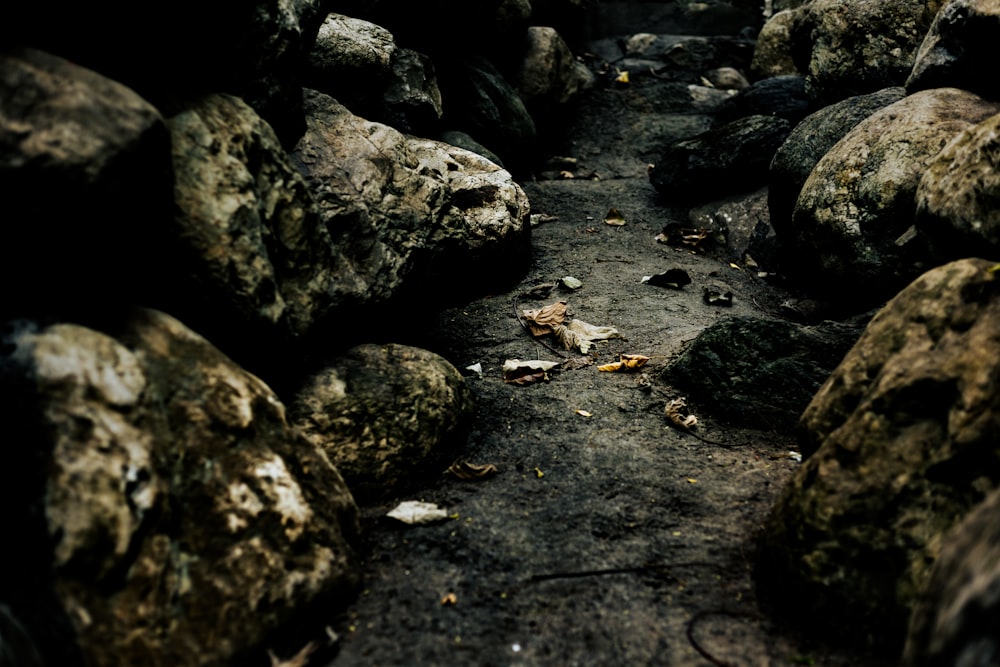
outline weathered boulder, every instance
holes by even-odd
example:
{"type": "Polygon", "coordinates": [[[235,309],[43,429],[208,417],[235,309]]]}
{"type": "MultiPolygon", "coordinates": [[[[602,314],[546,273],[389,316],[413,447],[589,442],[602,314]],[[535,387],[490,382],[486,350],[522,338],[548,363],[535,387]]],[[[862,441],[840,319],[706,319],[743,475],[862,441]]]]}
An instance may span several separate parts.
{"type": "Polygon", "coordinates": [[[306,335],[333,307],[330,297],[337,285],[337,276],[332,271],[334,252],[328,230],[322,224],[306,181],[293,165],[269,125],[238,97],[212,94],[170,118],[175,179],[176,233],[179,247],[176,264],[188,272],[175,287],[173,310],[227,349],[248,338],[272,343],[306,335]]]}
{"type": "Polygon", "coordinates": [[[787,249],[797,255],[801,266],[808,267],[800,276],[805,283],[831,300],[856,302],[861,310],[878,305],[921,272],[925,251],[903,234],[913,226],[916,205],[914,197],[921,176],[943,146],[964,130],[1000,111],[1000,104],[987,101],[969,92],[948,88],[918,92],[876,112],[859,123],[819,160],[801,189],[786,238],[787,249]]]}
{"type": "Polygon", "coordinates": [[[392,34],[386,29],[369,22],[334,13],[326,17],[308,57],[305,80],[308,87],[333,97],[356,114],[370,120],[388,124],[403,132],[431,136],[437,132],[443,111],[441,97],[433,64],[428,57],[411,50],[398,47],[392,34]]]}
{"type": "Polygon", "coordinates": [[[841,139],[860,122],[879,110],[902,99],[906,92],[901,86],[863,95],[851,97],[818,110],[808,116],[796,125],[776,153],[770,165],[769,190],[768,198],[771,221],[779,237],[790,232],[791,219],[796,201],[809,175],[820,159],[841,139]]]}
{"type": "Polygon", "coordinates": [[[960,523],[943,537],[940,557],[932,568],[929,581],[911,617],[902,663],[903,667],[930,667],[940,665],[991,665],[1000,662],[1000,647],[995,629],[1000,621],[1000,519],[1000,492],[994,491],[960,523]]]}
{"type": "Polygon", "coordinates": [[[776,271],[776,238],[770,224],[767,203],[767,187],[755,192],[695,207],[688,212],[690,227],[697,229],[707,229],[721,234],[725,238],[726,260],[769,271],[776,271]]]}
{"type": "Polygon", "coordinates": [[[995,59],[997,41],[1000,37],[1000,5],[994,0],[950,0],[941,8],[931,25],[916,55],[914,64],[905,85],[910,94],[918,90],[948,86],[964,89],[990,99],[1000,99],[1000,82],[983,66],[995,59]]]}
{"type": "Polygon", "coordinates": [[[470,289],[491,289],[521,275],[530,252],[529,201],[508,172],[479,156],[449,144],[406,136],[392,128],[357,117],[328,96],[306,90],[308,130],[290,157],[305,176],[319,207],[321,224],[330,234],[333,256],[324,269],[330,272],[332,285],[325,297],[331,307],[346,308],[337,317],[344,317],[362,307],[374,314],[378,306],[399,301],[408,289],[411,296],[419,293],[422,306],[457,298],[470,289]],[[474,274],[480,282],[465,279],[474,274]]]}
{"type": "Polygon", "coordinates": [[[916,195],[916,229],[929,244],[933,255],[938,262],[973,256],[1000,259],[1000,208],[996,205],[1000,198],[1000,115],[995,115],[958,135],[929,163],[918,185],[916,195]]]}
{"type": "Polygon", "coordinates": [[[685,392],[690,399],[717,420],[734,426],[767,429],[792,434],[802,412],[860,335],[861,325],[828,322],[813,326],[747,317],[727,317],[704,330],[661,375],[667,383],[685,392]]]}
{"type": "Polygon", "coordinates": [[[527,107],[536,116],[547,109],[566,104],[578,93],[593,86],[595,82],[595,76],[585,65],[577,60],[557,31],[550,27],[534,26],[526,31],[524,57],[512,78],[512,83],[527,107]]]}
{"type": "Polygon", "coordinates": [[[842,640],[868,642],[891,655],[901,648],[910,611],[926,583],[944,534],[1000,482],[996,433],[1000,423],[1000,398],[994,383],[1000,352],[1000,282],[991,268],[994,262],[968,258],[933,269],[909,285],[878,312],[850,352],[822,386],[802,415],[798,440],[807,459],[786,486],[767,521],[758,556],[759,591],[786,614],[842,640]]]}
{"type": "Polygon", "coordinates": [[[41,311],[90,311],[150,296],[159,280],[156,249],[167,228],[172,199],[169,136],[160,112],[133,91],[98,74],[41,51],[24,49],[0,53],[0,200],[5,208],[4,238],[0,252],[0,281],[4,285],[0,311],[5,316],[41,311]]]}
{"type": "Polygon", "coordinates": [[[807,70],[808,61],[803,63],[797,62],[798,51],[804,51],[808,57],[808,35],[801,28],[805,24],[803,12],[784,9],[776,13],[765,22],[757,36],[750,68],[751,73],[758,79],[789,75],[804,75],[807,70]]]}
{"type": "Polygon", "coordinates": [[[352,492],[361,501],[397,494],[426,484],[440,475],[456,457],[464,443],[474,410],[473,395],[459,372],[445,359],[431,352],[409,346],[367,344],[349,350],[331,361],[323,369],[306,380],[289,405],[289,420],[326,453],[342,474],[352,492]]]}
{"type": "Polygon", "coordinates": [[[265,642],[293,622],[312,623],[307,612],[311,605],[344,606],[359,584],[357,507],[340,475],[323,453],[288,425],[283,405],[266,385],[234,364],[209,343],[174,319],[157,311],[138,311],[123,319],[113,332],[105,333],[73,324],[38,325],[22,321],[6,328],[0,374],[4,396],[4,422],[23,438],[3,469],[1,520],[5,534],[18,535],[18,548],[10,551],[2,585],[5,603],[22,622],[48,664],[125,665],[223,665],[262,655],[265,642]]]}
{"type": "Polygon", "coordinates": [[[904,84],[913,66],[917,51],[935,15],[942,4],[942,0],[814,0],[795,11],[807,12],[804,19],[809,28],[812,43],[806,82],[808,94],[822,103],[830,103],[846,98],[904,84]]]}
{"type": "Polygon", "coordinates": [[[787,120],[779,117],[755,115],[746,117],[704,132],[692,138],[676,142],[666,147],[650,173],[650,181],[659,194],[669,201],[694,203],[719,199],[731,194],[754,189],[766,183],[768,166],[775,152],[785,139],[792,128],[787,120]]]}
{"type": "Polygon", "coordinates": [[[168,114],[174,101],[211,92],[224,92],[241,97],[270,123],[285,146],[292,146],[304,128],[301,101],[303,59],[325,15],[322,0],[267,0],[205,4],[196,0],[179,0],[167,8],[150,5],[127,5],[117,2],[83,3],[61,3],[58,8],[27,3],[12,6],[0,29],[0,43],[32,46],[51,52],[127,85],[168,114]]]}
{"type": "Polygon", "coordinates": [[[755,82],[748,88],[737,93],[720,104],[715,117],[715,125],[723,125],[747,116],[775,116],[786,119],[793,127],[811,111],[811,105],[805,93],[805,80],[800,76],[777,76],[755,82]]]}

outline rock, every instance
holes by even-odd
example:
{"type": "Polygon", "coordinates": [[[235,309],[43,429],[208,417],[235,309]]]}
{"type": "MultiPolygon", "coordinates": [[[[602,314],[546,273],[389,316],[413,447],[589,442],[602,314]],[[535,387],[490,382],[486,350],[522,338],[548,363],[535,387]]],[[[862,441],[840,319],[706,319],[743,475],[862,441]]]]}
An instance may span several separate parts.
{"type": "Polygon", "coordinates": [[[759,591],[783,614],[839,640],[867,644],[891,656],[901,648],[910,612],[926,583],[944,534],[998,483],[996,430],[1000,421],[1000,399],[992,381],[1000,354],[996,333],[1000,323],[1000,285],[985,259],[965,259],[932,269],[903,290],[880,310],[801,415],[798,440],[806,460],[785,488],[767,521],[758,556],[759,591]]]}
{"type": "Polygon", "coordinates": [[[802,411],[860,334],[860,326],[831,322],[810,326],[745,317],[727,317],[702,332],[662,374],[664,381],[685,393],[691,401],[714,419],[732,426],[773,430],[784,433],[793,432],[802,411]]]}
{"type": "Polygon", "coordinates": [[[786,9],[776,13],[765,22],[758,35],[754,48],[750,71],[758,80],[772,77],[804,75],[807,69],[807,62],[802,65],[796,62],[796,45],[808,44],[808,34],[802,34],[801,26],[805,23],[803,19],[805,13],[786,9]]]}
{"type": "Polygon", "coordinates": [[[0,55],[0,193],[5,209],[4,239],[0,253],[0,279],[6,287],[0,313],[6,317],[43,311],[88,313],[156,296],[159,286],[158,254],[144,250],[160,247],[167,231],[172,203],[169,137],[161,114],[138,94],[122,85],[58,57],[32,49],[14,49],[0,55]]]}
{"type": "Polygon", "coordinates": [[[333,306],[330,296],[337,288],[337,277],[330,272],[334,255],[331,238],[321,219],[305,180],[291,162],[271,128],[247,104],[232,96],[212,95],[169,119],[174,158],[177,239],[182,246],[174,263],[188,271],[186,287],[176,286],[174,310],[229,350],[244,350],[247,355],[267,340],[274,346],[308,334],[333,306]]]}
{"type": "Polygon", "coordinates": [[[749,195],[693,208],[689,212],[690,226],[695,229],[708,229],[721,232],[725,240],[727,259],[733,262],[750,265],[773,272],[776,264],[775,249],[775,235],[770,225],[767,207],[767,189],[765,188],[749,195]]]}
{"type": "Polygon", "coordinates": [[[320,209],[321,225],[331,233],[333,257],[323,269],[331,273],[331,291],[324,295],[329,307],[340,309],[340,319],[361,308],[373,321],[356,321],[357,328],[374,325],[379,308],[391,303],[405,305],[404,295],[417,295],[422,308],[457,298],[471,289],[489,289],[522,274],[530,249],[529,201],[508,172],[479,156],[448,144],[406,136],[387,126],[360,119],[330,97],[307,90],[308,131],[290,157],[305,176],[320,209]],[[474,274],[483,281],[469,281],[464,278],[474,274]]]}
{"type": "Polygon", "coordinates": [[[790,231],[792,215],[795,203],[807,178],[820,159],[855,126],[875,112],[902,99],[905,95],[905,89],[898,87],[849,98],[815,111],[796,125],[775,154],[770,166],[768,202],[771,219],[779,238],[790,231]]]}
{"type": "Polygon", "coordinates": [[[493,64],[482,58],[471,58],[466,60],[437,61],[439,81],[442,89],[444,112],[443,124],[446,129],[465,132],[499,156],[514,175],[518,176],[537,159],[537,131],[535,122],[514,88],[493,64]]]}
{"type": "Polygon", "coordinates": [[[400,345],[369,345],[351,349],[330,362],[325,368],[307,379],[289,406],[289,419],[330,457],[359,501],[383,498],[426,486],[452,463],[464,444],[474,411],[473,397],[460,373],[442,357],[422,349],[400,345]]]}
{"type": "Polygon", "coordinates": [[[18,548],[8,555],[17,565],[3,574],[5,601],[20,618],[48,664],[232,665],[262,653],[261,643],[293,622],[320,628],[306,610],[315,603],[331,608],[344,605],[359,585],[359,526],[356,506],[341,477],[322,452],[287,425],[283,406],[268,386],[236,366],[209,343],[172,318],[156,311],[138,311],[123,319],[112,335],[70,323],[44,326],[23,321],[5,331],[0,376],[5,395],[19,398],[4,405],[5,424],[22,426],[23,445],[4,466],[2,524],[6,532],[18,529],[18,548]]]}
{"type": "Polygon", "coordinates": [[[927,255],[918,245],[905,243],[915,215],[914,197],[921,176],[943,146],[963,130],[1000,111],[1000,104],[989,102],[970,93],[954,89],[938,89],[912,94],[862,120],[819,160],[800,191],[785,247],[797,256],[803,271],[799,278],[819,295],[841,303],[854,302],[860,311],[879,305],[920,273],[927,255]]]}
{"type": "Polygon", "coordinates": [[[409,49],[397,49],[392,62],[392,69],[388,83],[382,97],[384,110],[374,116],[372,120],[380,120],[408,134],[423,136],[433,136],[440,128],[443,115],[443,103],[433,63],[428,56],[409,49]]]}
{"type": "Polygon", "coordinates": [[[802,76],[792,75],[768,78],[756,82],[748,88],[729,98],[719,106],[716,117],[716,125],[720,125],[749,116],[757,115],[766,116],[775,116],[786,119],[793,127],[811,111],[811,104],[805,93],[805,80],[802,76]]]}
{"type": "Polygon", "coordinates": [[[672,201],[697,203],[721,198],[734,193],[754,189],[764,184],[772,157],[791,129],[788,120],[771,116],[750,116],[702,133],[690,139],[680,141],[667,146],[650,174],[650,181],[662,197],[672,201]]]}
{"type": "Polygon", "coordinates": [[[730,91],[742,91],[748,89],[751,85],[743,73],[733,67],[719,67],[705,72],[704,78],[715,88],[730,91]]]}
{"type": "Polygon", "coordinates": [[[929,243],[935,260],[943,262],[970,256],[1000,259],[1000,211],[995,204],[1000,198],[1000,153],[996,150],[1000,140],[1000,115],[994,115],[981,123],[964,131],[952,140],[928,165],[918,184],[916,195],[916,227],[921,236],[929,243]]]}
{"type": "Polygon", "coordinates": [[[941,87],[956,87],[975,93],[987,99],[1000,99],[1000,88],[995,77],[984,72],[983,64],[991,61],[995,54],[994,46],[1000,38],[1000,7],[991,0],[952,0],[943,4],[933,21],[917,53],[913,67],[905,84],[908,92],[941,87]]]}
{"type": "Polygon", "coordinates": [[[807,92],[812,98],[827,104],[846,98],[904,84],[913,66],[918,48],[943,0],[860,0],[849,2],[841,0],[815,0],[802,8],[808,14],[804,19],[810,27],[812,45],[806,81],[807,92]]]}
{"type": "Polygon", "coordinates": [[[576,59],[560,35],[553,28],[536,26],[527,29],[525,54],[518,70],[512,79],[513,84],[528,109],[536,108],[534,116],[541,110],[554,106],[564,105],[578,93],[593,86],[595,82],[595,76],[588,68],[576,59]]]}
{"type": "Polygon", "coordinates": [[[1000,651],[994,630],[1000,617],[996,590],[1000,587],[1000,536],[996,527],[1000,524],[1000,492],[994,491],[942,539],[941,554],[931,570],[930,579],[912,615],[901,665],[905,667],[930,667],[934,665],[988,665],[997,663],[1000,651]]]}
{"type": "Polygon", "coordinates": [[[474,153],[489,160],[498,166],[503,167],[503,163],[499,157],[484,146],[475,141],[472,137],[463,132],[455,131],[446,131],[440,135],[439,140],[474,153]]]}

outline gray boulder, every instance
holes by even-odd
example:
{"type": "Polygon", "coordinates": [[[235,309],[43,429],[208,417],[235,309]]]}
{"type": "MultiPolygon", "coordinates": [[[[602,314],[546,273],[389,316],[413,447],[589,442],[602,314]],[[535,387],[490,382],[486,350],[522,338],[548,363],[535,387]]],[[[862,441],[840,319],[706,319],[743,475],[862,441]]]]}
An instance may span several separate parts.
{"type": "Polygon", "coordinates": [[[946,532],[1000,482],[996,433],[1000,423],[1000,399],[993,382],[1000,356],[1000,290],[990,261],[968,258],[931,270],[903,290],[875,315],[860,338],[802,412],[798,441],[807,459],[782,492],[767,521],[758,556],[759,589],[777,609],[818,631],[847,642],[866,644],[891,656],[901,649],[911,611],[924,588],[946,532]]]}
{"type": "Polygon", "coordinates": [[[448,361],[433,353],[409,346],[368,344],[351,349],[331,361],[322,370],[308,378],[289,405],[289,420],[326,454],[342,474],[355,496],[361,501],[390,496],[423,486],[440,475],[456,457],[464,444],[474,411],[473,396],[459,372],[448,361]]]}
{"type": "Polygon", "coordinates": [[[1000,197],[1000,153],[996,149],[1000,132],[1000,115],[995,115],[958,135],[930,162],[919,182],[916,194],[916,229],[928,243],[936,261],[946,261],[973,255],[1000,260],[1000,209],[996,204],[1000,197]]]}
{"type": "Polygon", "coordinates": [[[948,86],[964,89],[990,99],[1000,99],[1000,83],[984,65],[995,60],[997,41],[1000,37],[1000,8],[994,0],[952,0],[945,3],[933,21],[916,55],[914,64],[905,85],[909,93],[925,89],[948,86]]]}
{"type": "Polygon", "coordinates": [[[512,83],[528,109],[533,110],[535,115],[553,107],[564,105],[580,92],[594,86],[595,76],[585,65],[577,60],[557,31],[550,27],[535,26],[529,28],[526,32],[524,57],[512,78],[512,83]]]}
{"type": "Polygon", "coordinates": [[[1000,111],[1000,104],[987,101],[971,93],[951,88],[918,92],[884,108],[861,121],[819,160],[801,189],[786,239],[788,251],[795,253],[805,270],[800,278],[829,299],[842,302],[854,301],[860,311],[879,304],[920,273],[925,253],[917,244],[907,243],[915,214],[915,195],[920,178],[943,146],[959,133],[1000,111]]]}
{"type": "Polygon", "coordinates": [[[18,398],[4,405],[5,424],[20,425],[23,439],[3,473],[2,523],[6,534],[19,536],[14,565],[3,574],[5,599],[49,664],[123,665],[218,665],[263,658],[263,643],[293,622],[322,629],[303,612],[313,604],[343,606],[359,587],[358,510],[343,480],[324,454],[288,425],[283,405],[266,385],[231,362],[214,347],[173,318],[155,311],[138,311],[123,319],[112,335],[73,324],[36,325],[22,321],[5,332],[0,374],[5,396],[18,398]]]}
{"type": "Polygon", "coordinates": [[[796,59],[796,45],[808,44],[808,36],[801,34],[804,12],[786,9],[773,14],[763,25],[756,39],[751,64],[751,72],[757,79],[789,75],[804,75],[807,69],[807,63],[799,63],[796,59]]]}

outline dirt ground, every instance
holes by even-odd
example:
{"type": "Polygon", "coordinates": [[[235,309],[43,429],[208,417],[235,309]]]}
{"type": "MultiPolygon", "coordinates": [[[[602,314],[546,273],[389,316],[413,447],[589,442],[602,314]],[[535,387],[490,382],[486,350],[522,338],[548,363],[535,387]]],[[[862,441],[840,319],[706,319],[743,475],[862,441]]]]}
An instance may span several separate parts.
{"type": "Polygon", "coordinates": [[[723,445],[705,442],[670,425],[663,411],[668,401],[683,395],[661,379],[661,372],[705,327],[732,314],[773,318],[790,292],[759,277],[756,270],[721,247],[704,253],[654,240],[669,222],[688,224],[688,210],[659,200],[645,172],[658,142],[669,132],[692,131],[706,120],[689,113],[656,112],[664,106],[645,103],[663,93],[656,78],[637,78],[628,86],[602,86],[588,94],[576,115],[567,119],[564,154],[577,158],[573,179],[529,180],[522,183],[541,221],[533,230],[533,262],[523,280],[509,292],[486,296],[441,313],[433,329],[408,341],[440,353],[460,369],[480,363],[482,372],[465,371],[478,403],[478,417],[463,454],[471,463],[496,465],[497,475],[474,482],[443,475],[416,493],[362,508],[366,542],[365,588],[356,602],[330,624],[338,637],[328,664],[337,666],[494,665],[595,665],[744,666],[813,665],[865,667],[887,664],[800,635],[761,612],[753,578],[755,538],[775,498],[796,467],[794,440],[788,434],[727,428],[712,417],[712,405],[689,405],[700,421],[695,431],[723,445]],[[504,382],[501,367],[507,359],[563,361],[585,355],[553,351],[530,336],[514,312],[566,300],[571,318],[618,329],[624,337],[601,342],[588,354],[593,365],[550,371],[549,381],[523,386],[504,382]],[[450,519],[414,527],[384,516],[398,501],[420,499],[447,509],[450,519]],[[641,278],[675,268],[686,270],[693,282],[679,290],[643,284],[641,278]],[[596,366],[618,360],[621,353],[648,356],[646,366],[629,373],[601,372],[596,366]],[[705,302],[703,287],[720,284],[733,294],[729,307],[705,302]],[[557,286],[544,298],[529,293],[536,285],[556,283],[567,275],[583,284],[573,291],[557,286]],[[603,221],[611,207],[621,212],[626,224],[615,227],[603,221]]]}

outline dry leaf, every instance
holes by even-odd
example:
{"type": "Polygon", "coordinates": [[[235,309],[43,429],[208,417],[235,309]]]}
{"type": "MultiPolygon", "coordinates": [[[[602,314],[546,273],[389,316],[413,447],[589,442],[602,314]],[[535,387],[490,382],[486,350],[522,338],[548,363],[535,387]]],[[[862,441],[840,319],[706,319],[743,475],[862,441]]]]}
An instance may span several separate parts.
{"type": "Polygon", "coordinates": [[[539,336],[551,333],[555,324],[562,324],[566,318],[567,301],[560,301],[555,303],[547,305],[539,309],[522,310],[522,316],[534,336],[539,336]]]}
{"type": "Polygon", "coordinates": [[[387,516],[412,525],[427,524],[446,519],[448,518],[447,512],[434,504],[420,501],[404,501],[392,510],[387,513],[387,516]]]}
{"type": "Polygon", "coordinates": [[[610,208],[604,218],[604,223],[613,226],[622,226],[626,224],[623,214],[616,208],[610,208]]]}
{"type": "Polygon", "coordinates": [[[548,371],[560,365],[561,363],[537,360],[522,361],[518,359],[504,361],[502,371],[504,382],[523,385],[541,381],[548,381],[548,371]]]}
{"type": "Polygon", "coordinates": [[[626,70],[618,73],[615,79],[615,82],[620,83],[627,84],[630,82],[629,77],[629,72],[626,70]]]}
{"type": "Polygon", "coordinates": [[[496,466],[492,464],[473,464],[465,460],[460,460],[452,464],[446,471],[446,473],[465,481],[481,480],[490,477],[498,472],[496,466]]]}
{"type": "Polygon", "coordinates": [[[579,415],[588,418],[594,416],[590,412],[586,410],[579,409],[574,412],[579,415]]]}
{"type": "Polygon", "coordinates": [[[449,593],[442,597],[441,602],[441,606],[453,606],[457,604],[457,595],[454,593],[449,593]]]}
{"type": "Polygon", "coordinates": [[[537,478],[543,478],[545,473],[540,469],[536,467],[534,470],[535,473],[537,478]]]}
{"type": "Polygon", "coordinates": [[[308,642],[300,651],[290,658],[286,660],[280,659],[270,650],[267,651],[271,662],[271,667],[306,667],[309,657],[315,650],[317,646],[316,642],[308,642]]]}
{"type": "Polygon", "coordinates": [[[557,325],[552,327],[552,331],[556,339],[568,350],[577,349],[583,354],[587,354],[595,341],[622,337],[619,331],[613,327],[605,327],[592,325],[581,320],[574,319],[565,325],[557,325]]]}
{"type": "Polygon", "coordinates": [[[682,397],[673,399],[666,404],[665,409],[665,414],[674,426],[682,430],[690,431],[697,425],[698,419],[692,414],[687,413],[687,407],[686,400],[682,397]]]}
{"type": "Polygon", "coordinates": [[[619,361],[599,366],[597,370],[610,372],[635,370],[642,367],[648,362],[650,358],[646,356],[634,354],[622,354],[619,361]]]}

